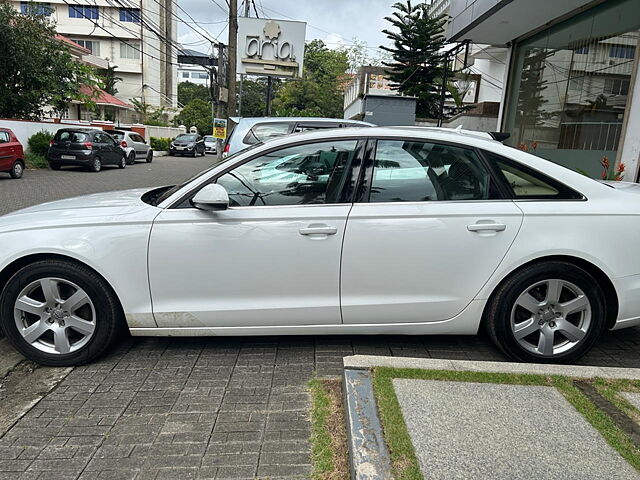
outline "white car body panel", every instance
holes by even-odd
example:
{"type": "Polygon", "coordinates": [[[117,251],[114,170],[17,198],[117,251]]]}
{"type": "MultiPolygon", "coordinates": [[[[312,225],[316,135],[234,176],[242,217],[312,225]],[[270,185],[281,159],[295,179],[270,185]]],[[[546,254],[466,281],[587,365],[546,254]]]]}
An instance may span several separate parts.
{"type": "Polygon", "coordinates": [[[476,135],[433,129],[368,128],[319,131],[275,139],[253,150],[249,150],[216,167],[175,192],[156,207],[141,201],[144,190],[105,193],[48,203],[0,217],[0,272],[17,260],[33,254],[55,254],[67,256],[89,265],[105,278],[119,298],[133,335],[236,335],[361,333],[366,334],[471,334],[477,331],[486,301],[504,278],[527,262],[549,256],[569,256],[589,261],[608,276],[616,290],[620,306],[615,329],[640,324],[640,256],[619,253],[636,251],[640,230],[640,187],[617,183],[615,189],[539,158],[476,135]],[[408,138],[445,141],[489,150],[539,170],[583,194],[586,200],[544,201],[429,202],[410,204],[311,205],[283,207],[233,207],[221,212],[169,208],[188,193],[210,181],[215,174],[266,150],[308,140],[363,137],[408,138]],[[489,219],[505,224],[505,230],[487,236],[466,231],[467,224],[489,219]],[[320,222],[335,227],[338,233],[322,238],[303,237],[298,230],[320,222]]]}

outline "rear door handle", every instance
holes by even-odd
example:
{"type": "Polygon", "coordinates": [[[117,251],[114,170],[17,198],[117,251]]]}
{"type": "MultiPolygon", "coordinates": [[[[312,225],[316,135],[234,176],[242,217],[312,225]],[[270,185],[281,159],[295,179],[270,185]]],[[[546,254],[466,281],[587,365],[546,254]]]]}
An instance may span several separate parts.
{"type": "Polygon", "coordinates": [[[493,222],[487,222],[485,223],[480,223],[472,224],[467,226],[468,231],[475,232],[491,231],[495,232],[504,231],[507,225],[493,222]]]}
{"type": "Polygon", "coordinates": [[[337,228],[329,226],[325,224],[312,224],[307,227],[299,229],[299,233],[302,235],[333,235],[337,233],[337,228]]]}

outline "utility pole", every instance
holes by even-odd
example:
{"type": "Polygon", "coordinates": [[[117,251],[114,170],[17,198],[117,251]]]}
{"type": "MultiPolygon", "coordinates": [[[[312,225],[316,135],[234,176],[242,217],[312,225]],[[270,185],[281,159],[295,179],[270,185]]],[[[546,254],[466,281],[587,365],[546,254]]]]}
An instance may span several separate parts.
{"type": "MultiPolygon", "coordinates": [[[[216,112],[213,118],[220,118],[222,115],[222,102],[220,97],[221,87],[223,87],[225,83],[225,77],[224,72],[225,68],[224,59],[224,46],[220,41],[217,46],[218,48],[218,54],[217,69],[215,93],[216,97],[215,99],[216,103],[216,112]]],[[[218,160],[222,160],[222,139],[216,139],[216,155],[218,160]]]]}
{"type": "MultiPolygon", "coordinates": [[[[240,87],[238,105],[238,116],[242,116],[242,103],[244,91],[244,75],[240,73],[240,87]]],[[[250,0],[244,0],[243,4],[244,8],[243,17],[249,17],[250,15],[249,11],[250,7],[250,0]]]]}
{"type": "Polygon", "coordinates": [[[229,25],[228,48],[228,67],[227,71],[228,83],[227,117],[236,116],[236,61],[237,39],[238,24],[237,19],[237,0],[229,0],[229,25]]]}

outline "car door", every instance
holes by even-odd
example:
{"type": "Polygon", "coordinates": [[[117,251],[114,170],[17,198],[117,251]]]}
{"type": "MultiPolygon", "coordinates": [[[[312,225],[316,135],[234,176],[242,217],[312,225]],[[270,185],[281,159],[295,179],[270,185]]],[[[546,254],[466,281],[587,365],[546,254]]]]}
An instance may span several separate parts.
{"type": "Polygon", "coordinates": [[[465,309],[498,266],[513,242],[522,223],[522,211],[510,200],[502,199],[506,194],[490,174],[480,154],[471,148],[416,140],[380,139],[370,146],[363,189],[349,216],[342,257],[341,295],[343,322],[352,324],[365,323],[435,322],[452,318],[465,309]]]}
{"type": "Polygon", "coordinates": [[[14,157],[12,145],[10,141],[11,140],[9,132],[5,130],[0,130],[0,171],[6,171],[10,170],[13,165],[14,157]]]}
{"type": "Polygon", "coordinates": [[[154,316],[159,327],[218,327],[320,325],[340,323],[339,286],[340,257],[347,216],[352,204],[346,201],[343,192],[351,183],[346,182],[354,163],[360,158],[364,145],[363,141],[338,139],[278,148],[258,155],[217,175],[212,181],[224,186],[230,197],[229,209],[221,211],[204,211],[193,207],[187,198],[179,207],[163,209],[154,222],[149,244],[149,270],[154,316]]]}

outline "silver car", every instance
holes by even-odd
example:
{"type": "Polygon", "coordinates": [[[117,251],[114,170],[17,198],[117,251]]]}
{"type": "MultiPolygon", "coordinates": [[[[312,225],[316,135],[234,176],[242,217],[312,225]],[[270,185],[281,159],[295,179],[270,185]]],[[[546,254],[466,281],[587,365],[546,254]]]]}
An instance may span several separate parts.
{"type": "Polygon", "coordinates": [[[217,140],[214,136],[210,135],[205,135],[204,138],[205,149],[205,153],[213,153],[213,154],[217,153],[217,140]]]}
{"type": "Polygon", "coordinates": [[[294,133],[312,130],[352,127],[371,127],[376,125],[362,121],[330,118],[308,117],[230,117],[230,132],[226,140],[223,152],[224,156],[236,153],[252,145],[266,141],[270,139],[294,133]]]}
{"type": "Polygon", "coordinates": [[[106,132],[114,138],[126,152],[126,161],[128,165],[134,164],[136,160],[145,160],[147,163],[151,163],[153,159],[153,152],[150,146],[141,135],[133,131],[125,130],[106,130],[106,132]]]}

